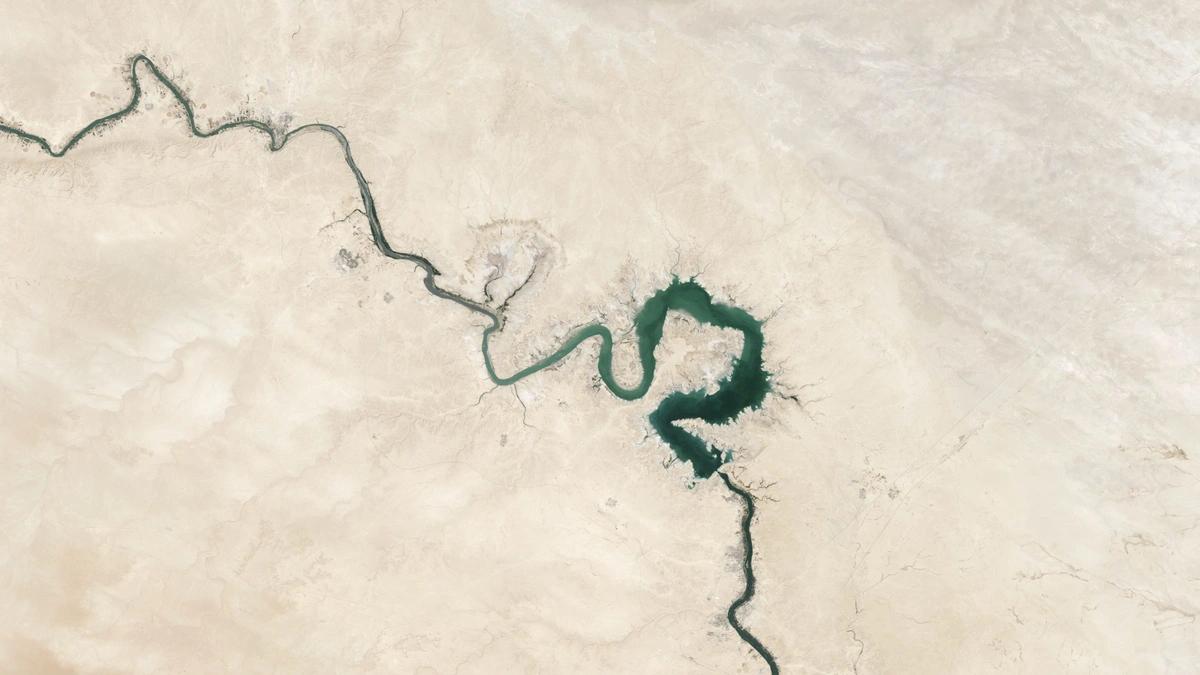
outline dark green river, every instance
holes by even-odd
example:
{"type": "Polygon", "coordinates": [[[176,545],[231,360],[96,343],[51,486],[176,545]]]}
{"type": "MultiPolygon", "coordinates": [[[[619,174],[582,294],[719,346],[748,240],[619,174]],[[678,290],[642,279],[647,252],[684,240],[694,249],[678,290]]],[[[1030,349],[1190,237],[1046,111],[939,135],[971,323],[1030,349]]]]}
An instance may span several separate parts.
{"type": "Polygon", "coordinates": [[[669,393],[649,417],[651,425],[679,459],[691,464],[696,477],[706,478],[718,473],[724,486],[743,504],[741,527],[745,588],[727,610],[727,619],[737,634],[762,657],[772,675],[780,673],[775,658],[765,646],[740,623],[736,612],[753,598],[755,591],[751,526],[755,511],[754,497],[719,467],[731,458],[731,453],[714,447],[678,425],[677,421],[694,419],[713,424],[726,424],[746,410],[760,407],[769,388],[769,378],[762,361],[763,338],[761,322],[739,308],[714,302],[708,292],[693,280],[675,281],[649,298],[634,319],[642,374],[639,384],[629,389],[618,384],[612,370],[612,331],[599,323],[584,327],[571,336],[556,352],[506,378],[495,373],[489,350],[489,338],[504,327],[503,307],[495,308],[438,286],[439,271],[426,257],[392,248],[385,235],[369,184],[352,155],[349,139],[335,126],[322,123],[306,124],[285,132],[257,119],[238,119],[206,130],[197,127],[193,102],[147,57],[139,54],[130,59],[128,73],[130,99],[124,107],[89,122],[56,151],[46,138],[0,122],[0,136],[7,135],[34,145],[52,157],[63,157],[87,136],[116,123],[135,112],[144,94],[138,69],[143,66],[171,94],[183,112],[190,133],[204,139],[238,128],[266,134],[269,152],[280,152],[293,137],[318,132],[333,137],[341,148],[346,166],[355,179],[376,248],[386,257],[411,263],[424,270],[423,284],[430,294],[488,318],[491,324],[483,331],[481,347],[488,376],[496,385],[509,385],[560,362],[582,343],[594,337],[602,340],[597,371],[611,393],[626,401],[642,398],[651,387],[657,364],[654,352],[662,337],[665,320],[669,311],[685,312],[701,323],[739,331],[743,337],[742,353],[734,359],[732,371],[711,395],[702,390],[669,393]]]}

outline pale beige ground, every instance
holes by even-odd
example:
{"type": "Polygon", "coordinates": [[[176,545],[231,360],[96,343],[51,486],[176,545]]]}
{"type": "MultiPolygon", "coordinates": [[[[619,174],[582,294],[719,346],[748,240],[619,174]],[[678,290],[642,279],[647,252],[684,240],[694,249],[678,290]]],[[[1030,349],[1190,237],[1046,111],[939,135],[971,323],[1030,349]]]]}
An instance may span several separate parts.
{"type": "MultiPolygon", "coordinates": [[[[593,3],[266,5],[2,3],[0,115],[58,141],[126,100],[125,59],[144,51],[175,76],[214,121],[234,112],[342,124],[372,185],[393,244],[433,258],[450,285],[477,296],[496,263],[507,265],[498,290],[541,260],[496,350],[505,371],[553,346],[571,327],[600,317],[626,329],[637,302],[678,271],[769,320],[767,357],[781,394],[735,426],[710,433],[738,450],[736,472],[765,498],[755,528],[760,594],[743,616],[789,673],[1195,673],[1200,662],[1200,384],[1200,75],[1200,25],[1189,3],[922,2],[886,10],[827,1],[771,4],[593,3]]],[[[0,672],[14,673],[765,673],[722,616],[739,589],[737,505],[714,481],[693,484],[643,420],[663,392],[720,378],[738,338],[675,320],[661,349],[662,377],[646,401],[624,405],[593,385],[593,349],[515,388],[490,390],[477,348],[481,320],[425,294],[413,269],[378,257],[365,234],[354,187],[331,140],[313,135],[272,156],[252,134],[193,140],[155,88],[139,114],[60,161],[0,140],[0,672]]],[[[618,359],[632,381],[630,349],[618,359]]]]}

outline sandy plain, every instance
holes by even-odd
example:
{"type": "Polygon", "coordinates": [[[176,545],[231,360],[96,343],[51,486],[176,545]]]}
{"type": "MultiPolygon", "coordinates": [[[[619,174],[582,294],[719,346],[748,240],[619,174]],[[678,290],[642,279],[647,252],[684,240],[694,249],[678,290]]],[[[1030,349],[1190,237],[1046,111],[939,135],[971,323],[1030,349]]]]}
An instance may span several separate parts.
{"type": "MultiPolygon", "coordinates": [[[[1200,435],[1200,265],[1196,15],[1183,3],[920,3],[900,9],[824,2],[729,4],[456,3],[242,4],[216,9],[181,3],[4,3],[0,45],[0,116],[57,142],[127,100],[127,59],[144,52],[176,79],[213,123],[244,112],[282,124],[337,123],[352,141],[393,244],[434,260],[449,286],[478,297],[497,268],[509,289],[537,262],[493,351],[506,371],[552,349],[574,327],[598,318],[627,331],[638,303],[678,272],[764,319],[776,391],[763,409],[705,434],[736,450],[733,473],[761,497],[754,529],[759,594],[741,616],[788,673],[1192,673],[1200,659],[1200,505],[1195,465],[1200,435]]],[[[10,140],[0,140],[0,567],[0,663],[12,673],[766,673],[765,667],[725,623],[724,610],[740,590],[737,502],[713,480],[696,482],[651,433],[645,417],[665,392],[716,382],[738,338],[675,318],[660,349],[660,376],[646,400],[623,404],[594,385],[594,349],[512,388],[493,388],[479,360],[480,319],[424,293],[418,272],[374,252],[336,144],[314,136],[271,155],[255,134],[191,139],[164,92],[151,89],[139,113],[57,161],[10,140]]],[[[616,359],[630,382],[637,361],[627,342],[616,359]]]]}

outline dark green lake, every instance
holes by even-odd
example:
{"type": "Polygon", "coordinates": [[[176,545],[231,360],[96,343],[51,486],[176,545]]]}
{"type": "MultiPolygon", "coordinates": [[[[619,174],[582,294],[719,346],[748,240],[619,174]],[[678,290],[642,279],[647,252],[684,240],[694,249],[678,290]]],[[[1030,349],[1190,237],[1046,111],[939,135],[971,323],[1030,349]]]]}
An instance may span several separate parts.
{"type": "Polygon", "coordinates": [[[712,424],[728,424],[745,410],[759,408],[769,388],[769,375],[763,368],[763,344],[762,323],[743,310],[713,301],[709,293],[695,280],[682,281],[677,279],[648,299],[634,319],[642,374],[640,383],[628,389],[617,382],[612,369],[613,338],[610,329],[600,324],[591,324],[577,331],[555,352],[508,377],[498,376],[490,357],[489,338],[497,329],[494,324],[483,332],[482,349],[489,378],[497,385],[510,385],[558,363],[586,340],[599,337],[601,344],[597,366],[599,374],[609,391],[619,398],[628,401],[643,398],[652,384],[657,364],[655,351],[663,336],[663,327],[669,311],[685,312],[701,323],[739,331],[743,337],[742,352],[734,360],[732,373],[720,382],[717,390],[710,394],[703,389],[687,392],[675,392],[667,396],[649,417],[650,424],[681,460],[691,463],[696,476],[707,478],[731,457],[731,453],[713,446],[675,423],[681,420],[696,419],[712,424]]]}

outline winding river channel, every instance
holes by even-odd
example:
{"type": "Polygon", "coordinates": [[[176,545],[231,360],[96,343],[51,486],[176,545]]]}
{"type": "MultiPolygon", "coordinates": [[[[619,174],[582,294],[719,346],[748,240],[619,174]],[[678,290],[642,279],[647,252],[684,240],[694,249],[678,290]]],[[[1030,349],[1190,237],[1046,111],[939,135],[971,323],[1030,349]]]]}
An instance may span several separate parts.
{"type": "Polygon", "coordinates": [[[354,159],[348,139],[337,126],[321,123],[306,124],[284,132],[259,119],[237,119],[206,130],[197,127],[194,105],[184,92],[145,55],[131,57],[128,72],[130,99],[123,108],[93,120],[73,135],[57,150],[45,138],[17,127],[0,123],[0,136],[7,135],[34,145],[52,157],[63,157],[86,137],[116,123],[136,111],[144,95],[138,68],[144,68],[168,91],[182,109],[190,132],[201,139],[236,129],[249,129],[268,135],[270,152],[280,152],[293,137],[318,132],[333,137],[341,148],[346,166],[355,178],[375,246],[386,257],[415,264],[424,271],[423,284],[430,294],[488,318],[490,325],[483,330],[481,347],[488,376],[496,385],[510,385],[558,363],[588,339],[597,338],[601,341],[597,370],[610,393],[625,401],[642,398],[650,390],[656,369],[655,350],[661,340],[666,317],[669,311],[685,312],[701,323],[737,330],[743,335],[742,351],[733,364],[732,372],[711,395],[704,390],[669,394],[650,415],[650,424],[681,461],[690,463],[696,476],[705,479],[717,472],[724,486],[743,504],[741,524],[744,590],[726,612],[731,627],[766,663],[772,675],[779,673],[777,662],[768,649],[740,623],[736,612],[753,598],[755,589],[751,527],[755,512],[755,498],[726,473],[718,469],[731,458],[731,452],[714,447],[676,423],[681,420],[695,419],[714,424],[729,423],[744,411],[760,407],[769,388],[769,377],[762,362],[763,338],[761,322],[739,308],[714,302],[709,293],[695,280],[676,280],[646,301],[634,320],[642,375],[637,385],[627,389],[618,383],[612,371],[613,333],[598,323],[585,326],[570,336],[558,350],[510,376],[501,376],[495,370],[489,350],[490,337],[504,328],[504,308],[496,309],[438,286],[439,270],[422,255],[394,250],[385,236],[369,184],[354,159]]]}

